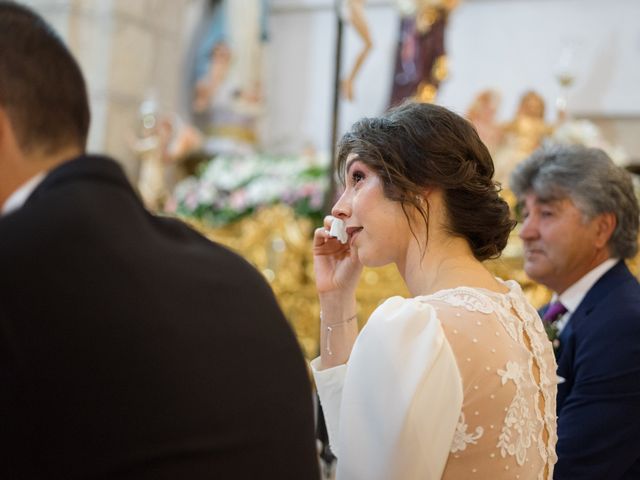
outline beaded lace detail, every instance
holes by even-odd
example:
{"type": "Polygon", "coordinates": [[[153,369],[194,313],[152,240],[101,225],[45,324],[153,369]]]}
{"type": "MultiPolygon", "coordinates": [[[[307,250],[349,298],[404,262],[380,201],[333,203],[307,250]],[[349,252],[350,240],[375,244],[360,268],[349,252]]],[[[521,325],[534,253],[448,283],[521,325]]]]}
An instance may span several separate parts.
{"type": "Polygon", "coordinates": [[[477,440],[483,435],[484,431],[482,427],[476,427],[475,433],[468,433],[467,430],[469,428],[466,420],[464,412],[461,412],[459,422],[458,422],[454,436],[451,452],[455,453],[459,451],[465,450],[468,444],[477,444],[477,440]]]}
{"type": "Polygon", "coordinates": [[[479,478],[527,478],[550,479],[553,475],[553,466],[557,459],[555,452],[556,432],[555,397],[556,393],[555,360],[538,314],[528,303],[516,281],[503,282],[510,292],[502,294],[482,289],[463,287],[441,291],[429,296],[418,297],[419,301],[428,303],[435,307],[446,336],[453,350],[462,377],[464,398],[462,410],[451,448],[451,454],[442,478],[466,478],[474,474],[479,478]]]}
{"type": "Polygon", "coordinates": [[[501,376],[503,385],[510,381],[514,382],[516,386],[516,393],[509,407],[500,433],[498,445],[501,454],[503,458],[509,455],[515,456],[519,465],[524,465],[527,452],[533,441],[536,441],[535,431],[536,429],[536,423],[530,413],[528,403],[521,386],[525,378],[519,364],[509,360],[505,370],[498,370],[498,374],[501,376]]]}

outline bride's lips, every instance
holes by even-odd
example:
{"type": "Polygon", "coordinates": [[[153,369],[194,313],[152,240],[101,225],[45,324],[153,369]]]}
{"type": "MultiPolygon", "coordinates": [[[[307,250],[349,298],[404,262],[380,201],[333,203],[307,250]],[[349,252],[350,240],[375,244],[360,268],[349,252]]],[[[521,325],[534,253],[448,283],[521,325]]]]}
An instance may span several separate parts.
{"type": "Polygon", "coordinates": [[[363,228],[364,227],[355,227],[351,226],[353,227],[348,227],[347,226],[346,231],[349,237],[349,244],[352,245],[354,240],[357,235],[363,228]]]}

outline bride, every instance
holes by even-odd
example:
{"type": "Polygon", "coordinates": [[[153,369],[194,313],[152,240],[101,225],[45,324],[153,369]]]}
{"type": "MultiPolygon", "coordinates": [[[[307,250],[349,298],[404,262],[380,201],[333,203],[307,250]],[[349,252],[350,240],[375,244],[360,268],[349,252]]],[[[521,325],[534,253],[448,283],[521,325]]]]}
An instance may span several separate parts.
{"type": "Polygon", "coordinates": [[[491,156],[470,123],[444,108],[435,105],[408,103],[378,118],[366,118],[357,122],[338,144],[338,168],[346,188],[321,227],[315,231],[313,248],[316,283],[321,305],[321,355],[311,363],[327,423],[331,446],[337,458],[337,479],[523,479],[551,479],[556,458],[555,360],[538,314],[527,301],[517,283],[494,278],[481,261],[499,256],[513,227],[507,204],[498,195],[491,156]],[[392,297],[381,303],[358,334],[355,291],[363,266],[374,267],[395,263],[413,297],[392,297]]]}

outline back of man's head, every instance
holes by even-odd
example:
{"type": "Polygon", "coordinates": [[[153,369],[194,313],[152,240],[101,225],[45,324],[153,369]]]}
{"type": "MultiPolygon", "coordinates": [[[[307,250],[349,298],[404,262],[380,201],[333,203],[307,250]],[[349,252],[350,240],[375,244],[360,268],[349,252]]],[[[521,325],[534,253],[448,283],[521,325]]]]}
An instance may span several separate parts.
{"type": "Polygon", "coordinates": [[[510,185],[516,196],[522,200],[527,193],[532,193],[543,202],[570,198],[587,220],[603,213],[614,213],[616,220],[616,226],[608,244],[611,257],[622,258],[632,258],[638,251],[639,209],[630,174],[622,168],[615,165],[603,150],[575,145],[545,147],[538,150],[515,168],[511,176],[510,185]]]}
{"type": "Polygon", "coordinates": [[[90,114],[85,83],[78,65],[60,38],[42,18],[29,9],[13,2],[0,0],[0,108],[4,110],[10,120],[20,148],[26,153],[36,151],[46,154],[52,154],[69,147],[85,149],[90,120],[90,114]]]}

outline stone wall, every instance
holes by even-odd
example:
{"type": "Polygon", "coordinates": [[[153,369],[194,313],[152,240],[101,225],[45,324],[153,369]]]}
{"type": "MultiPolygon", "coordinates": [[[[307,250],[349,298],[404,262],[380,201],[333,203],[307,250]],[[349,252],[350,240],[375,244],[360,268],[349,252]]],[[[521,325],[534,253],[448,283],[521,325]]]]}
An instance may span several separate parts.
{"type": "Polygon", "coordinates": [[[194,27],[205,0],[24,0],[23,3],[32,7],[47,19],[65,40],[78,60],[87,80],[92,112],[92,121],[89,140],[89,151],[107,153],[121,161],[132,179],[137,177],[138,161],[130,146],[139,120],[139,106],[147,98],[154,96],[160,112],[182,111],[184,84],[186,67],[184,63],[194,27]]]}

